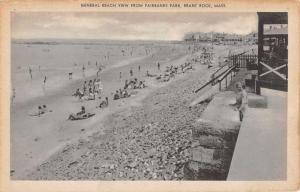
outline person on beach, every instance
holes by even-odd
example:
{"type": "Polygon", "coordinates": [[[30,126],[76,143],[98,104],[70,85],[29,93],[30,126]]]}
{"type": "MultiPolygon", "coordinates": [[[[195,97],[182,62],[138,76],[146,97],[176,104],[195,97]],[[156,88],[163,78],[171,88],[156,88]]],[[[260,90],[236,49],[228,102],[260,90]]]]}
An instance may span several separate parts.
{"type": "Polygon", "coordinates": [[[46,105],[43,105],[42,108],[42,112],[44,113],[48,112],[46,105]]]}
{"type": "Polygon", "coordinates": [[[242,96],[242,100],[241,104],[238,109],[239,111],[240,117],[240,121],[242,121],[248,104],[248,97],[245,85],[242,85],[241,96],[242,96]]]}
{"type": "Polygon", "coordinates": [[[84,64],[82,68],[83,78],[85,78],[85,68],[84,64]]]}
{"type": "Polygon", "coordinates": [[[248,98],[245,85],[240,84],[242,83],[237,83],[236,86],[237,91],[236,98],[236,103],[232,105],[236,107],[236,111],[237,109],[239,112],[239,117],[240,121],[242,121],[245,113],[248,102],[248,98]]]}
{"type": "Polygon", "coordinates": [[[46,94],[46,86],[47,76],[44,76],[43,85],[42,87],[43,89],[44,94],[46,94]]]}
{"type": "Polygon", "coordinates": [[[157,65],[158,69],[159,71],[160,69],[160,65],[159,61],[157,65]]]}
{"type": "Polygon", "coordinates": [[[140,65],[139,64],[138,69],[139,73],[141,69],[140,65]]]}
{"type": "Polygon", "coordinates": [[[68,118],[70,120],[80,120],[89,118],[95,115],[95,113],[87,113],[84,106],[82,106],[81,109],[81,111],[75,114],[71,113],[68,118]]]}
{"type": "Polygon", "coordinates": [[[45,85],[47,80],[47,76],[44,76],[44,81],[43,82],[45,87],[45,85]]]}
{"type": "MultiPolygon", "coordinates": [[[[98,107],[101,108],[109,107],[108,106],[108,97],[105,97],[105,100],[104,100],[100,103],[98,107]]],[[[97,108],[97,107],[96,106],[96,108],[97,108]]]]}
{"type": "Polygon", "coordinates": [[[97,78],[94,84],[95,88],[95,92],[98,92],[96,93],[101,94],[101,92],[103,88],[100,78],[97,78]]]}
{"type": "Polygon", "coordinates": [[[85,82],[84,80],[83,91],[84,96],[85,95],[87,90],[86,80],[85,82]]]}
{"type": "Polygon", "coordinates": [[[116,92],[114,95],[113,99],[116,100],[120,99],[119,91],[117,89],[116,92]]]}
{"type": "Polygon", "coordinates": [[[122,79],[122,72],[119,73],[119,78],[122,79]]]}
{"type": "Polygon", "coordinates": [[[82,115],[86,113],[85,108],[83,105],[81,108],[81,111],[75,114],[78,115],[82,115]]]}
{"type": "Polygon", "coordinates": [[[123,98],[123,92],[121,88],[119,90],[119,94],[120,98],[123,98]]]}
{"type": "Polygon", "coordinates": [[[89,95],[88,100],[95,100],[95,95],[92,89],[92,87],[90,87],[89,90],[89,95]]]}
{"type": "Polygon", "coordinates": [[[74,94],[71,96],[73,96],[77,97],[77,95],[80,100],[84,95],[80,90],[79,87],[74,94]]]}
{"type": "Polygon", "coordinates": [[[30,66],[29,68],[29,72],[31,80],[32,80],[32,70],[30,66]]]}
{"type": "Polygon", "coordinates": [[[143,81],[140,81],[138,87],[139,88],[141,89],[146,87],[146,86],[143,81]]]}
{"type": "Polygon", "coordinates": [[[124,90],[123,97],[125,98],[130,97],[130,95],[127,90],[124,90]]]}
{"type": "Polygon", "coordinates": [[[44,114],[48,112],[52,112],[52,110],[49,110],[46,105],[42,105],[42,111],[41,109],[42,113],[43,114],[44,114]]]}
{"type": "Polygon", "coordinates": [[[98,78],[100,71],[101,73],[102,69],[101,66],[100,66],[97,71],[96,75],[98,78]]]}
{"type": "Polygon", "coordinates": [[[91,88],[93,83],[92,80],[89,80],[88,86],[90,90],[90,88],[91,88]]]}
{"type": "Polygon", "coordinates": [[[133,76],[133,71],[131,67],[130,72],[130,76],[133,76]]]}
{"type": "Polygon", "coordinates": [[[40,115],[44,114],[44,113],[41,106],[38,106],[38,115],[40,118],[40,115]]]}
{"type": "Polygon", "coordinates": [[[128,80],[125,80],[124,90],[125,89],[127,89],[129,85],[128,84],[128,80]]]}

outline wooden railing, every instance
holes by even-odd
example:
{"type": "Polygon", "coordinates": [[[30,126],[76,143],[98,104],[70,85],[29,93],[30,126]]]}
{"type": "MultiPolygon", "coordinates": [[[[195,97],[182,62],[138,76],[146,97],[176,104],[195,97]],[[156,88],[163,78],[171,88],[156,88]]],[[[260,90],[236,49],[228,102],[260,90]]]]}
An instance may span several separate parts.
{"type": "MultiPolygon", "coordinates": [[[[221,84],[224,79],[226,78],[226,80],[224,81],[226,81],[225,85],[227,88],[227,82],[228,84],[227,76],[230,75],[232,80],[232,76],[235,75],[236,69],[236,68],[237,67],[233,66],[231,67],[219,74],[215,76],[213,75],[217,73],[219,70],[213,73],[211,80],[206,83],[202,86],[193,92],[197,93],[198,92],[209,85],[213,85],[212,86],[218,83],[219,83],[219,88],[221,91],[221,88],[222,84],[221,84]]],[[[224,67],[223,65],[222,69],[224,67]]]]}
{"type": "Polygon", "coordinates": [[[206,83],[202,86],[193,92],[197,93],[198,92],[209,85],[214,85],[219,82],[219,90],[222,90],[222,82],[225,81],[225,88],[227,88],[229,84],[228,79],[229,75],[230,77],[230,82],[235,74],[239,68],[249,68],[249,70],[252,70],[257,68],[256,59],[257,61],[257,55],[244,54],[247,52],[243,52],[241,53],[236,55],[232,55],[228,57],[230,61],[228,64],[221,67],[211,75],[211,80],[206,83]],[[228,67],[228,69],[227,69],[219,74],[218,74],[223,68],[228,67]]]}
{"type": "Polygon", "coordinates": [[[235,74],[238,68],[235,66],[232,67],[222,76],[218,79],[219,87],[220,92],[222,89],[222,82],[225,78],[225,88],[226,88],[229,86],[227,85],[231,83],[229,82],[228,84],[228,76],[230,76],[230,81],[232,80],[233,76],[235,76],[235,74]]]}

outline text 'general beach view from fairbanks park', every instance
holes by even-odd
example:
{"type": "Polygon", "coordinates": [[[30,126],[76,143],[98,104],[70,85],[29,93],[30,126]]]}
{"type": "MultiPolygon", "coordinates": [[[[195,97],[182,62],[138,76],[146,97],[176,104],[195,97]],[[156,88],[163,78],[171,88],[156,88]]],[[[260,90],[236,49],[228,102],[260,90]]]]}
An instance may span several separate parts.
{"type": "Polygon", "coordinates": [[[10,176],[14,180],[204,180],[286,180],[286,136],[288,64],[287,60],[288,46],[287,13],[282,12],[220,13],[204,13],[96,12],[11,12],[11,73],[10,176]]]}

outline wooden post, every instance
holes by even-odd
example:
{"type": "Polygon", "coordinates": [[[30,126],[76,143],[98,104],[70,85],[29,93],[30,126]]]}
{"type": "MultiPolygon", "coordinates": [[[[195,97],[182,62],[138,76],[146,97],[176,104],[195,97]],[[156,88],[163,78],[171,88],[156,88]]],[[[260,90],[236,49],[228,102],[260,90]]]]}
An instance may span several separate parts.
{"type": "Polygon", "coordinates": [[[228,76],[226,74],[225,81],[225,86],[227,89],[227,78],[228,76]]]}
{"type": "Polygon", "coordinates": [[[262,72],[262,67],[260,63],[261,59],[262,59],[263,49],[263,21],[262,14],[261,16],[259,12],[258,15],[258,78],[256,84],[256,91],[255,89],[256,94],[260,95],[261,94],[260,85],[260,77],[259,77],[262,72]]]}

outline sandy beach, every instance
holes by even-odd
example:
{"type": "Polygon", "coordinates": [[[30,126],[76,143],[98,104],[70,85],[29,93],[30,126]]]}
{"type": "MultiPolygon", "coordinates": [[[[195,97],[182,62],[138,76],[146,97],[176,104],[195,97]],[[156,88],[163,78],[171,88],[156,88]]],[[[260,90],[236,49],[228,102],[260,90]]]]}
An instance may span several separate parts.
{"type": "MultiPolygon", "coordinates": [[[[17,94],[11,110],[11,171],[13,179],[72,179],[76,180],[83,179],[120,180],[124,179],[137,180],[149,179],[170,180],[179,180],[183,178],[182,168],[189,155],[190,139],[191,135],[189,127],[193,119],[199,116],[205,107],[205,103],[192,108],[188,107],[190,102],[198,95],[192,92],[208,80],[211,73],[218,68],[219,59],[227,56],[229,46],[218,46],[214,47],[213,67],[209,69],[198,62],[193,63],[194,69],[177,75],[168,82],[159,82],[153,77],[145,77],[146,71],[152,74],[159,74],[170,65],[178,66],[200,55],[201,49],[193,53],[188,49],[189,44],[181,43],[163,43],[133,44],[127,44],[115,46],[111,44],[101,45],[80,45],[72,46],[73,51],[68,49],[68,44],[48,45],[18,44],[14,45],[14,53],[18,56],[12,56],[13,65],[12,70],[16,71],[12,77],[12,82],[17,94]],[[81,87],[83,82],[94,78],[97,71],[96,63],[103,63],[104,69],[99,73],[104,89],[102,97],[109,97],[109,107],[104,109],[96,109],[100,102],[99,98],[92,101],[80,101],[72,95],[76,89],[81,87]],[[124,80],[130,78],[129,69],[134,71],[133,76],[141,80],[145,80],[146,88],[133,91],[132,97],[114,101],[111,96],[116,90],[124,86],[124,80]],[[81,106],[85,106],[88,112],[95,113],[94,117],[79,121],[71,121],[67,120],[69,114],[78,112],[81,106]],[[40,117],[32,117],[27,114],[37,110],[37,106],[45,104],[53,111],[40,117]],[[26,68],[19,68],[20,62],[31,62],[36,74],[31,81],[26,68]],[[46,50],[44,57],[30,61],[24,49],[33,54],[38,51],[46,50]],[[45,91],[39,87],[45,74],[49,79],[46,85],[45,91]],[[97,54],[103,50],[111,50],[109,60],[103,55],[97,54]],[[73,79],[69,80],[67,74],[70,70],[74,73],[73,79]],[[84,64],[86,68],[84,77],[81,68],[84,64]],[[157,69],[157,62],[161,63],[161,70],[157,69]],[[41,61],[49,62],[38,67],[41,61]],[[131,54],[129,50],[136,50],[131,54]]],[[[202,47],[211,45],[198,45],[202,47]]]]}

